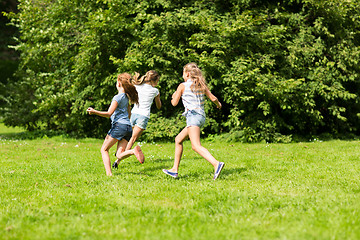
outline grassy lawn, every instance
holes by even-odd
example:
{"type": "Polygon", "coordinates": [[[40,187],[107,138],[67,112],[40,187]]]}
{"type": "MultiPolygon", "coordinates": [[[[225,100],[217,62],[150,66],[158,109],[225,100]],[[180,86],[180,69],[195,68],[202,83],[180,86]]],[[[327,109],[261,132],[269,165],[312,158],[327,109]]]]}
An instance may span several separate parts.
{"type": "Polygon", "coordinates": [[[13,133],[22,131],[18,129],[8,129],[0,124],[0,155],[1,159],[0,176],[0,239],[274,239],[360,239],[360,141],[316,141],[287,144],[251,144],[203,141],[203,145],[218,159],[227,163],[218,180],[212,181],[213,170],[211,165],[192,151],[188,141],[184,146],[184,156],[180,166],[179,179],[173,179],[160,171],[173,165],[174,143],[141,143],[146,159],[143,165],[139,164],[134,156],[121,162],[113,177],[106,177],[100,153],[101,139],[73,139],[62,137],[40,138],[33,140],[16,140],[13,133]]]}

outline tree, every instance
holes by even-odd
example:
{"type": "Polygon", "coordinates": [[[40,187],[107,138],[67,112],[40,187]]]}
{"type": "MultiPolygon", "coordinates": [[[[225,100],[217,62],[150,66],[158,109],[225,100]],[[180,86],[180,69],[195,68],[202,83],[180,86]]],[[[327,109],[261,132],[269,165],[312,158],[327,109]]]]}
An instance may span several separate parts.
{"type": "Polygon", "coordinates": [[[114,82],[119,72],[144,72],[153,68],[161,74],[160,89],[164,108],[155,115],[169,126],[175,126],[172,130],[165,130],[153,120],[148,127],[153,131],[146,134],[149,139],[172,137],[177,131],[181,107],[174,108],[169,104],[171,95],[181,81],[182,67],[189,62],[197,62],[204,72],[210,88],[224,104],[223,112],[219,112],[210,104],[206,104],[207,122],[204,133],[230,132],[235,140],[248,141],[288,141],[293,133],[301,135],[328,133],[332,134],[345,133],[359,134],[359,39],[360,8],[354,0],[319,1],[313,0],[264,1],[252,0],[195,0],[183,2],[172,0],[155,0],[131,1],[127,0],[99,1],[40,0],[31,2],[20,1],[20,13],[11,16],[19,28],[21,35],[17,48],[21,53],[21,64],[17,73],[22,82],[21,86],[14,88],[13,93],[19,97],[11,99],[10,109],[17,109],[22,111],[6,111],[5,122],[10,125],[21,125],[33,129],[41,127],[75,132],[79,135],[102,136],[108,127],[108,121],[87,116],[85,110],[88,106],[104,109],[108,107],[109,101],[115,93],[114,82]],[[26,89],[26,95],[19,94],[26,89]]]}
{"type": "Polygon", "coordinates": [[[7,97],[6,86],[9,80],[17,69],[18,61],[18,54],[14,50],[9,48],[8,45],[14,45],[15,43],[14,38],[17,34],[17,28],[9,25],[9,19],[2,13],[11,12],[16,12],[17,0],[10,0],[8,1],[0,1],[0,73],[1,71],[0,80],[0,107],[5,106],[6,101],[7,97]]]}

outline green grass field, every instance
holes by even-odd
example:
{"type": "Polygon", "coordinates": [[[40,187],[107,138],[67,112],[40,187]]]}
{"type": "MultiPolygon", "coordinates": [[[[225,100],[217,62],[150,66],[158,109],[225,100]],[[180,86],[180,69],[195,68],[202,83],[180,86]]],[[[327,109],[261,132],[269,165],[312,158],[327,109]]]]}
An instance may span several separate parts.
{"type": "Polygon", "coordinates": [[[174,147],[173,143],[141,143],[146,159],[142,166],[134,156],[121,162],[113,177],[106,177],[100,153],[101,139],[72,139],[63,137],[41,138],[33,140],[17,140],[16,133],[22,129],[9,129],[0,124],[1,165],[0,170],[0,239],[273,239],[360,239],[360,141],[320,141],[286,144],[251,144],[202,141],[204,146],[218,159],[227,163],[218,180],[212,181],[213,170],[211,165],[192,151],[188,141],[184,146],[184,155],[180,166],[179,179],[174,179],[163,174],[161,170],[172,166],[174,147]]]}

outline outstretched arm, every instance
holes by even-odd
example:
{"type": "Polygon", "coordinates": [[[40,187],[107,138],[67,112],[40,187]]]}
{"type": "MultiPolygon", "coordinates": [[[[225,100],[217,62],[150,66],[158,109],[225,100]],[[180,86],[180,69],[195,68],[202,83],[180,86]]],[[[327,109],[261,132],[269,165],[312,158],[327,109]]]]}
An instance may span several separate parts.
{"type": "Polygon", "coordinates": [[[185,87],[183,84],[180,84],[175,92],[173,93],[171,102],[173,106],[176,106],[178,103],[184,91],[185,87]]]}
{"type": "Polygon", "coordinates": [[[216,104],[217,108],[221,109],[222,105],[221,104],[217,98],[217,97],[212,94],[209,89],[206,89],[205,93],[208,98],[215,104],[216,104]]]}
{"type": "Polygon", "coordinates": [[[107,111],[100,111],[96,110],[91,107],[88,108],[87,111],[90,115],[94,115],[93,114],[103,117],[108,117],[108,118],[112,115],[116,108],[117,108],[118,104],[116,101],[112,101],[111,105],[110,106],[107,111]]]}

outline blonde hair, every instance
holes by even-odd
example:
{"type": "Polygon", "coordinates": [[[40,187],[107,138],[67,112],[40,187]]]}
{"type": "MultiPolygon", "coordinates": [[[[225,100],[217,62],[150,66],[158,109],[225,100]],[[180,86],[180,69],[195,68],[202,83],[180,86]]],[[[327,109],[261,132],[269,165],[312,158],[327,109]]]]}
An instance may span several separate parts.
{"type": "Polygon", "coordinates": [[[207,88],[208,88],[206,82],[206,81],[201,70],[196,63],[192,62],[187,64],[186,64],[183,69],[184,71],[185,72],[190,74],[190,78],[192,79],[193,83],[190,88],[194,92],[200,91],[200,92],[204,93],[207,88]]]}
{"type": "Polygon", "coordinates": [[[122,73],[118,75],[117,80],[117,81],[121,83],[123,88],[131,103],[136,104],[138,104],[138,95],[137,91],[135,87],[131,82],[132,77],[131,76],[129,73],[122,73]]]}
{"type": "Polygon", "coordinates": [[[155,83],[159,80],[160,76],[155,70],[150,70],[144,75],[140,77],[140,74],[137,72],[136,71],[132,81],[134,83],[132,84],[140,85],[147,82],[151,82],[155,83]]]}

